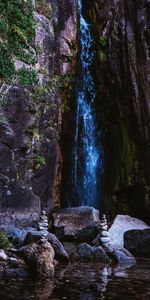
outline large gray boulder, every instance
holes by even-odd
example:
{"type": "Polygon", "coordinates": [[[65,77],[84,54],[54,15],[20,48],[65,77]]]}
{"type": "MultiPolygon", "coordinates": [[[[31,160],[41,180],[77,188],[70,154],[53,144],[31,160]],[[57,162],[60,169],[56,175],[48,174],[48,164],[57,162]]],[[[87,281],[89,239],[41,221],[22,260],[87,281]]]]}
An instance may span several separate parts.
{"type": "Polygon", "coordinates": [[[140,220],[136,218],[133,218],[127,215],[117,215],[113,223],[108,232],[109,232],[110,238],[110,242],[109,244],[114,248],[118,248],[116,249],[123,248],[124,246],[124,233],[127,231],[134,229],[143,229],[150,228],[147,224],[140,220]]]}
{"type": "Polygon", "coordinates": [[[146,229],[142,230],[131,230],[126,232],[124,236],[124,247],[130,251],[134,256],[141,257],[150,257],[150,229],[146,229]]]}
{"type": "Polygon", "coordinates": [[[56,213],[53,214],[54,227],[56,235],[60,236],[65,239],[70,239],[80,230],[94,222],[99,222],[99,211],[92,207],[77,207],[75,208],[66,208],[61,210],[56,213]]]}

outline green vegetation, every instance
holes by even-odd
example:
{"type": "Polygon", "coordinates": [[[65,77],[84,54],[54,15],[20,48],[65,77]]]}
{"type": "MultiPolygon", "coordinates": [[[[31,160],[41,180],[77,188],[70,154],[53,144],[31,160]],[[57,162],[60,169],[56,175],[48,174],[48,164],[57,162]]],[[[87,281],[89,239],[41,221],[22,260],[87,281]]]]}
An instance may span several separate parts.
{"type": "Polygon", "coordinates": [[[27,85],[34,84],[38,82],[37,73],[35,70],[23,68],[21,69],[17,72],[17,74],[19,79],[19,83],[22,85],[27,85]]]}
{"type": "Polygon", "coordinates": [[[6,117],[2,115],[0,115],[0,124],[6,124],[8,121],[6,117]]]}
{"type": "Polygon", "coordinates": [[[8,81],[11,79],[14,74],[15,70],[14,64],[13,63],[11,59],[11,54],[6,45],[4,44],[0,44],[0,77],[8,81]]]}
{"type": "Polygon", "coordinates": [[[97,44],[98,49],[97,53],[98,51],[98,57],[101,63],[105,62],[106,60],[106,56],[105,52],[106,48],[106,38],[102,36],[101,35],[97,44]]]}
{"type": "Polygon", "coordinates": [[[9,249],[11,247],[11,243],[9,241],[7,237],[4,233],[0,231],[0,249],[9,249]]]}
{"type": "MultiPolygon", "coordinates": [[[[35,64],[35,58],[31,49],[31,45],[35,34],[35,25],[33,15],[33,9],[32,0],[25,1],[25,0],[16,1],[14,0],[0,0],[0,35],[1,39],[0,44],[0,79],[10,83],[13,78],[16,77],[18,78],[19,73],[16,73],[14,64],[13,60],[15,57],[20,60],[28,64],[35,64]]],[[[25,84],[31,84],[32,78],[35,82],[35,75],[30,73],[30,77],[28,71],[26,72],[23,70],[20,75],[19,82],[28,82],[25,84]],[[21,80],[24,74],[24,80],[21,80]],[[27,77],[31,79],[28,80],[26,79],[27,77]]]]}
{"type": "Polygon", "coordinates": [[[46,160],[45,162],[45,157],[41,155],[38,154],[36,157],[35,162],[35,168],[36,170],[40,169],[44,164],[45,166],[46,160]]]}

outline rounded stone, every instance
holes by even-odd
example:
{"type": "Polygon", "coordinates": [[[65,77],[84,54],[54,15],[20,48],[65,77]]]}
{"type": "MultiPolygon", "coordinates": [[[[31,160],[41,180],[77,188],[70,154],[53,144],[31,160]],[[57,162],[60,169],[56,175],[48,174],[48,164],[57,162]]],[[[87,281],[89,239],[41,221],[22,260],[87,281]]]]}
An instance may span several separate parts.
{"type": "Polygon", "coordinates": [[[107,231],[108,230],[108,226],[107,225],[103,225],[105,226],[102,226],[102,231],[107,231]]]}
{"type": "Polygon", "coordinates": [[[101,237],[109,237],[109,235],[108,231],[104,230],[101,232],[101,237]]]}
{"type": "Polygon", "coordinates": [[[106,244],[109,243],[110,240],[109,237],[100,237],[100,241],[102,244],[106,244]]]}

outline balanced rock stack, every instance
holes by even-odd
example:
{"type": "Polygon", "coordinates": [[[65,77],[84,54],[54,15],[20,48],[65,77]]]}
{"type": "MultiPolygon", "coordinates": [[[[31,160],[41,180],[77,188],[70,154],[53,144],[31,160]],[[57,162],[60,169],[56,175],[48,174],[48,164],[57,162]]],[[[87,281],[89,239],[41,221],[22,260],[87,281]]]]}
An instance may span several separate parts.
{"type": "Polygon", "coordinates": [[[39,230],[48,230],[48,224],[49,226],[48,222],[48,219],[46,215],[46,213],[47,212],[43,211],[41,213],[40,219],[38,223],[39,230]]]}
{"type": "Polygon", "coordinates": [[[108,226],[107,222],[106,215],[103,215],[101,221],[101,226],[102,230],[101,228],[100,239],[100,244],[103,245],[107,245],[110,241],[109,234],[107,230],[108,230],[108,226]]]}

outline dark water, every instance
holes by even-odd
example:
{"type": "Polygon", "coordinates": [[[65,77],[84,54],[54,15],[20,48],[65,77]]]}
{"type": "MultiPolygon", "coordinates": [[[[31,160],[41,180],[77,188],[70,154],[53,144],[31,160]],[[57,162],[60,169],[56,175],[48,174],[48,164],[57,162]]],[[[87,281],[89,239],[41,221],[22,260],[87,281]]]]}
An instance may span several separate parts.
{"type": "Polygon", "coordinates": [[[139,261],[137,265],[128,269],[124,269],[117,267],[104,266],[84,264],[74,264],[70,265],[66,268],[59,266],[56,271],[54,282],[44,280],[41,282],[29,279],[23,280],[6,280],[8,281],[1,280],[0,285],[0,300],[6,299],[21,299],[27,300],[34,299],[45,300],[49,299],[54,300],[60,299],[90,300],[94,299],[109,300],[150,300],[150,260],[139,261]]]}

